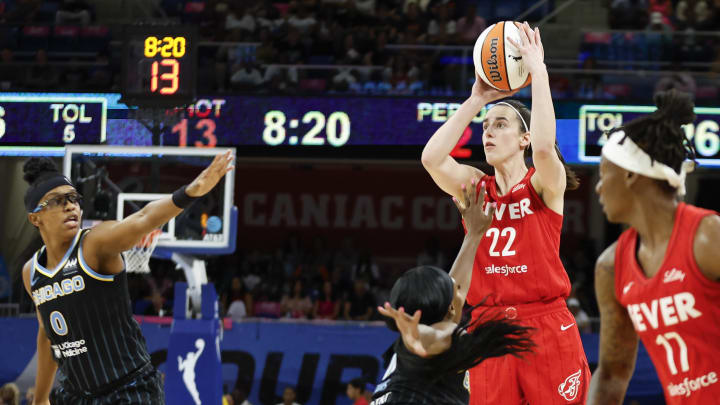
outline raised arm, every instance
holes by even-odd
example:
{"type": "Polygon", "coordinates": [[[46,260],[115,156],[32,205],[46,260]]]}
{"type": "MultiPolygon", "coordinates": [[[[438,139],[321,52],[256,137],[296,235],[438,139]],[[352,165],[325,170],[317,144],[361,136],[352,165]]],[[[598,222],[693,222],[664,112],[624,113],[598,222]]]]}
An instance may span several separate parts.
{"type": "Polygon", "coordinates": [[[638,337],[634,330],[632,323],[626,311],[616,299],[614,286],[615,280],[614,263],[616,243],[606,249],[597,260],[595,272],[595,279],[596,293],[601,319],[599,364],[592,377],[588,405],[619,405],[623,403],[626,390],[635,367],[638,344],[638,337]]]}
{"type": "Polygon", "coordinates": [[[483,210],[486,191],[486,185],[483,183],[479,194],[475,193],[477,179],[471,179],[470,188],[463,186],[461,204],[457,199],[452,198],[459,210],[465,224],[466,232],[462,245],[449,274],[454,280],[458,290],[454,303],[456,311],[453,321],[458,324],[462,316],[462,307],[465,302],[471,281],[473,266],[479,244],[483,236],[491,224],[494,213],[494,204],[488,207],[487,212],[483,210]]]}
{"type": "MultiPolygon", "coordinates": [[[[84,257],[90,266],[98,269],[105,261],[119,258],[120,253],[131,248],[145,235],[163,225],[182,211],[171,198],[168,197],[151,202],[137,212],[120,221],[106,221],[93,228],[84,239],[83,243],[84,257]]],[[[231,150],[226,153],[217,155],[211,164],[200,173],[184,190],[186,197],[193,198],[200,197],[206,194],[214,188],[223,176],[233,168],[231,150]]],[[[122,266],[110,272],[122,271],[122,266]]]]}
{"type": "Polygon", "coordinates": [[[493,89],[481,80],[476,72],[476,81],[473,86],[471,96],[447,120],[432,136],[423,150],[421,160],[423,165],[438,186],[447,193],[459,199],[462,197],[460,188],[462,184],[468,184],[473,177],[482,178],[485,174],[478,169],[468,165],[458,163],[450,154],[460,139],[464,131],[486,104],[498,99],[511,96],[515,92],[501,92],[493,89]]]}
{"type": "MultiPolygon", "coordinates": [[[[49,405],[49,398],[55,376],[58,366],[52,356],[51,345],[38,312],[36,312],[38,322],[37,345],[37,370],[35,382],[35,398],[33,403],[37,405],[49,405]]],[[[29,260],[24,266],[22,271],[23,281],[26,291],[32,298],[30,281],[31,263],[29,260]]]]}
{"type": "Polygon", "coordinates": [[[532,78],[531,91],[532,97],[530,131],[530,138],[532,149],[532,158],[536,171],[537,183],[534,183],[542,194],[562,198],[566,188],[566,175],[564,167],[555,149],[556,135],[556,122],[547,69],[544,63],[544,52],[538,27],[533,31],[527,23],[522,24],[516,23],[520,31],[522,44],[517,44],[512,39],[508,40],[518,49],[522,56],[524,65],[528,70],[532,78]]]}

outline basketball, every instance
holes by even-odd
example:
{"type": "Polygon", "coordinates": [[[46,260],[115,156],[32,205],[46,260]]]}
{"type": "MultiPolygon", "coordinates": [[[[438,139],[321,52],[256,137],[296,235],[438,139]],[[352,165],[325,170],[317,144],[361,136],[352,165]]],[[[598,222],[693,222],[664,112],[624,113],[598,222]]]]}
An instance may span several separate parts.
{"type": "Polygon", "coordinates": [[[512,21],[502,21],[490,26],[483,31],[476,41],[473,52],[473,58],[475,69],[484,82],[496,89],[503,91],[510,91],[527,86],[531,81],[529,74],[523,63],[520,53],[506,38],[510,36],[516,43],[521,43],[520,30],[512,21]]]}

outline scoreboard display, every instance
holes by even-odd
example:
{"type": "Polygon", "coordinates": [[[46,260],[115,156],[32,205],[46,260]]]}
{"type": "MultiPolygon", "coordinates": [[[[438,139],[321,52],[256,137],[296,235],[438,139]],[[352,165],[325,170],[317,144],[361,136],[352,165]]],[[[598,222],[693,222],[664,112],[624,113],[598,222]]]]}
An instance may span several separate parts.
{"type": "Polygon", "coordinates": [[[0,92],[0,145],[29,145],[46,146],[72,144],[94,144],[106,142],[107,101],[105,97],[39,94],[6,95],[0,92]]]}
{"type": "MultiPolygon", "coordinates": [[[[578,160],[583,163],[596,163],[600,161],[601,150],[605,140],[604,133],[610,130],[641,116],[654,112],[657,109],[653,106],[624,106],[602,105],[583,105],[579,110],[578,129],[578,160]]],[[[695,107],[696,119],[694,123],[688,124],[683,127],[688,138],[693,144],[697,153],[697,161],[702,166],[720,166],[720,108],[695,107]]]]}
{"type": "Polygon", "coordinates": [[[168,106],[185,105],[195,100],[197,52],[197,39],[196,28],[188,26],[161,26],[143,25],[127,27],[124,36],[122,74],[123,98],[127,103],[143,105],[164,105],[168,106]]]}
{"type": "MultiPolygon", "coordinates": [[[[461,100],[426,97],[346,97],[222,96],[197,98],[181,107],[169,107],[170,118],[161,129],[162,144],[168,146],[193,147],[251,147],[237,152],[267,156],[299,156],[419,159],[419,151],[433,134],[459,108],[461,100]]],[[[129,113],[136,107],[124,105],[127,95],[113,94],[58,94],[0,93],[0,155],[61,153],[60,147],[71,144],[101,144],[131,146],[149,146],[153,144],[153,133],[129,113]],[[29,148],[56,147],[56,151],[29,148]]],[[[611,105],[586,105],[556,102],[558,143],[565,159],[570,164],[593,165],[599,163],[604,132],[656,110],[651,106],[611,105]]],[[[720,167],[720,108],[696,107],[697,121],[683,127],[697,151],[700,167],[720,167]]],[[[487,112],[484,108],[472,121],[451,153],[458,159],[484,160],[482,144],[482,122],[487,112]]],[[[148,53],[147,61],[157,57],[158,69],[162,69],[163,55],[182,56],[182,39],[144,36],[139,50],[148,53]]],[[[152,63],[146,84],[153,97],[165,97],[162,92],[181,91],[181,82],[161,77],[169,71],[158,70],[157,82],[153,82],[152,63]]]]}

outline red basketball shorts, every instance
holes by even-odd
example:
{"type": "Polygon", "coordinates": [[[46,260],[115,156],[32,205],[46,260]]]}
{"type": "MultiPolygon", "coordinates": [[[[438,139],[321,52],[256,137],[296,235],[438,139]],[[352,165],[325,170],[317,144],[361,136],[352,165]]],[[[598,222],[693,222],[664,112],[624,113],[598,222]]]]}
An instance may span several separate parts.
{"type": "Polygon", "coordinates": [[[475,311],[487,311],[485,317],[497,311],[509,319],[516,319],[520,324],[533,328],[531,336],[535,346],[532,353],[526,353],[520,358],[508,355],[487,360],[470,370],[469,376],[470,388],[470,405],[521,405],[585,404],[591,376],[577,326],[563,299],[559,298],[551,302],[535,303],[504,307],[480,307],[475,311]]]}

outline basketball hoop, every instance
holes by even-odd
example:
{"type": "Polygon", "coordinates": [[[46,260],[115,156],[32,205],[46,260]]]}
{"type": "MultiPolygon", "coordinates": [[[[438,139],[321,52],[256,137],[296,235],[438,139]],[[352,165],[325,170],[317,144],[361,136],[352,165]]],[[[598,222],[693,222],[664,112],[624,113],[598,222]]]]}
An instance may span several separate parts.
{"type": "Polygon", "coordinates": [[[144,273],[146,274],[150,272],[149,261],[156,247],[162,231],[161,229],[156,229],[141,238],[139,243],[129,250],[124,252],[125,264],[127,272],[132,273],[144,273]]]}

